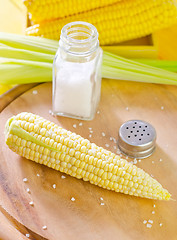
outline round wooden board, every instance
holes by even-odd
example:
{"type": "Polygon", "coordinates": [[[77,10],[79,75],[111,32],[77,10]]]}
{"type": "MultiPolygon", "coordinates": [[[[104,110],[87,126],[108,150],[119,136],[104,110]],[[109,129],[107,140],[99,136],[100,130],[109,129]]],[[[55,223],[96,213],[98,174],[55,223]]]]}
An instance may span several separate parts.
{"type": "Polygon", "coordinates": [[[127,82],[111,80],[103,80],[101,101],[99,107],[99,113],[97,113],[93,121],[83,121],[61,117],[54,117],[49,114],[51,107],[51,84],[42,84],[28,91],[7,106],[0,115],[0,126],[1,130],[0,143],[1,147],[0,152],[0,204],[14,217],[21,223],[33,231],[51,240],[56,240],[60,239],[65,240],[71,239],[75,240],[105,240],[110,239],[115,240],[119,239],[128,240],[142,239],[147,240],[151,239],[158,240],[168,239],[173,240],[177,240],[177,230],[176,226],[177,218],[177,205],[176,201],[156,201],[134,197],[102,189],[87,182],[68,176],[49,168],[20,157],[7,148],[4,139],[4,125],[8,118],[23,111],[32,112],[40,115],[58,124],[67,129],[75,132],[103,147],[108,144],[111,151],[116,152],[116,144],[109,138],[114,137],[117,141],[118,130],[121,124],[125,121],[132,119],[141,119],[150,122],[155,128],[157,132],[157,147],[155,152],[152,156],[136,164],[151,174],[166,188],[170,191],[174,199],[177,199],[177,161],[176,154],[177,138],[176,134],[177,124],[177,88],[173,86],[164,86],[149,84],[127,82]],[[144,220],[153,220],[152,228],[147,228],[146,224],[142,224],[144,220]],[[30,200],[34,202],[34,206],[29,205],[30,200]],[[46,230],[41,229],[44,225],[48,226],[46,230]],[[23,178],[29,179],[25,184],[23,178]],[[73,196],[76,201],[70,201],[73,196]],[[37,90],[37,94],[34,94],[33,90],[37,90]],[[53,188],[53,184],[56,184],[56,189],[53,188]],[[31,190],[27,194],[27,188],[31,190]],[[82,121],[83,126],[79,126],[82,121]],[[72,126],[76,124],[76,129],[72,126]],[[103,131],[106,136],[102,136],[103,131]],[[64,175],[65,179],[60,177],[64,175]],[[155,210],[155,214],[151,213],[155,210]]]}

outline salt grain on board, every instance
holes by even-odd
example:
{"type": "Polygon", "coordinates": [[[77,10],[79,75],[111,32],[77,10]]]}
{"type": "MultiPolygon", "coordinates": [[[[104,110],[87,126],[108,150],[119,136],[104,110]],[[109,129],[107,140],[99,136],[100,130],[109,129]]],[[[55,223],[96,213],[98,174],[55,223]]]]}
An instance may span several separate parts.
{"type": "Polygon", "coordinates": [[[27,183],[26,182],[29,180],[27,178],[23,178],[23,182],[27,183]]]}
{"type": "Polygon", "coordinates": [[[67,177],[63,175],[62,174],[61,178],[64,179],[67,177]]]}
{"type": "Polygon", "coordinates": [[[74,196],[73,198],[72,196],[71,201],[73,201],[74,203],[75,199],[74,196]]]}
{"type": "Polygon", "coordinates": [[[44,230],[48,229],[47,228],[47,226],[45,225],[41,228],[44,230]]]}
{"type": "Polygon", "coordinates": [[[27,233],[26,236],[28,239],[30,236],[30,234],[27,233]]]}
{"type": "Polygon", "coordinates": [[[30,200],[29,205],[34,206],[34,202],[32,200],[31,202],[30,200]]]}
{"type": "Polygon", "coordinates": [[[151,228],[153,226],[151,224],[147,223],[146,227],[147,225],[147,228],[151,228]]]}
{"type": "Polygon", "coordinates": [[[39,92],[37,90],[33,90],[32,94],[33,93],[35,95],[39,92]]]}

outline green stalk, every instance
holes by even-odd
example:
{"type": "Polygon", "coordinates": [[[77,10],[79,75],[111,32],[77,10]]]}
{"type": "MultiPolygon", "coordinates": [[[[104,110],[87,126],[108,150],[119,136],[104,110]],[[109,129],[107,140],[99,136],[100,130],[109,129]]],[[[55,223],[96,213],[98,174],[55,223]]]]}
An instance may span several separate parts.
{"type": "Polygon", "coordinates": [[[0,46],[0,57],[9,58],[19,59],[24,60],[36,61],[41,62],[47,62],[51,63],[53,62],[54,56],[53,54],[49,54],[43,53],[32,51],[21,49],[14,48],[6,46],[0,46]]]}
{"type": "Polygon", "coordinates": [[[55,54],[57,50],[58,46],[58,41],[47,39],[40,37],[36,37],[19,35],[7,33],[1,33],[0,31],[0,43],[4,44],[11,47],[22,49],[39,52],[50,54],[55,54]]]}
{"type": "Polygon", "coordinates": [[[52,65],[51,63],[47,63],[34,61],[27,61],[14,59],[0,58],[0,76],[1,74],[0,80],[0,84],[11,84],[9,85],[16,84],[24,84],[38,82],[48,82],[52,81],[52,65]]]}
{"type": "Polygon", "coordinates": [[[159,68],[163,68],[162,69],[174,72],[177,72],[177,61],[163,60],[147,59],[133,59],[133,60],[138,62],[144,64],[159,68]]]}
{"type": "MultiPolygon", "coordinates": [[[[45,82],[52,81],[52,62],[58,47],[58,41],[37,37],[22,36],[13,34],[0,33],[0,84],[17,84],[37,82],[45,82]]],[[[163,70],[158,68],[160,65],[169,69],[176,70],[176,60],[172,64],[168,62],[162,62],[154,60],[145,60],[147,61],[141,59],[137,61],[130,60],[105,51],[104,52],[103,57],[102,74],[103,78],[108,78],[124,80],[145,82],[177,85],[177,74],[170,71],[163,70]],[[158,67],[149,66],[153,64],[158,67]]]]}

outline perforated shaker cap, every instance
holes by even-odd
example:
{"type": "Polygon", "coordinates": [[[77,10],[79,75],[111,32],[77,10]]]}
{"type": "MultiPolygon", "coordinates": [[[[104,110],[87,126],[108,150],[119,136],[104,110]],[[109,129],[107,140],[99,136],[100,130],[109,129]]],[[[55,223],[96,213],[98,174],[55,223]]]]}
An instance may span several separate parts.
{"type": "Polygon", "coordinates": [[[153,126],[150,124],[144,121],[138,120],[131,120],[126,122],[120,127],[119,132],[118,142],[118,146],[121,152],[131,157],[136,158],[145,158],[149,156],[154,152],[155,148],[156,136],[156,132],[153,126]]]}

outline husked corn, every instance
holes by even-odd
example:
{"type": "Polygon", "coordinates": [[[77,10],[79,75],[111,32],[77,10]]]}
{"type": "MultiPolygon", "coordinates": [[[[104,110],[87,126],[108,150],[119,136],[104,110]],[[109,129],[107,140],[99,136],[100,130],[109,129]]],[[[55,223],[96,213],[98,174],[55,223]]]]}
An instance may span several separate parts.
{"type": "Polygon", "coordinates": [[[61,30],[63,26],[70,22],[77,21],[83,21],[88,22],[92,24],[97,28],[99,35],[99,40],[101,45],[109,45],[132,39],[141,37],[150,34],[155,31],[173,24],[177,23],[177,7],[174,0],[147,0],[142,2],[142,0],[122,0],[114,4],[104,7],[96,9],[91,10],[86,12],[70,15],[63,18],[52,19],[52,20],[39,23],[30,27],[26,29],[26,35],[41,36],[53,39],[59,39],[61,30]]]}
{"type": "Polygon", "coordinates": [[[86,139],[85,139],[80,136],[70,132],[55,124],[31,113],[21,113],[9,119],[6,124],[6,143],[9,147],[12,150],[21,156],[65,173],[75,177],[107,189],[126,194],[153,199],[165,200],[169,200],[171,196],[169,192],[161,186],[161,184],[141,169],[135,166],[111,152],[100,147],[86,139]],[[44,136],[39,138],[40,135],[44,136]]]}
{"type": "Polygon", "coordinates": [[[114,3],[121,0],[90,0],[92,1],[84,0],[47,0],[43,1],[39,0],[23,0],[23,1],[26,6],[28,11],[31,15],[32,20],[35,22],[39,22],[48,20],[56,18],[61,18],[66,17],[66,16],[75,14],[88,11],[92,9],[98,8],[113,4],[114,3]]]}

